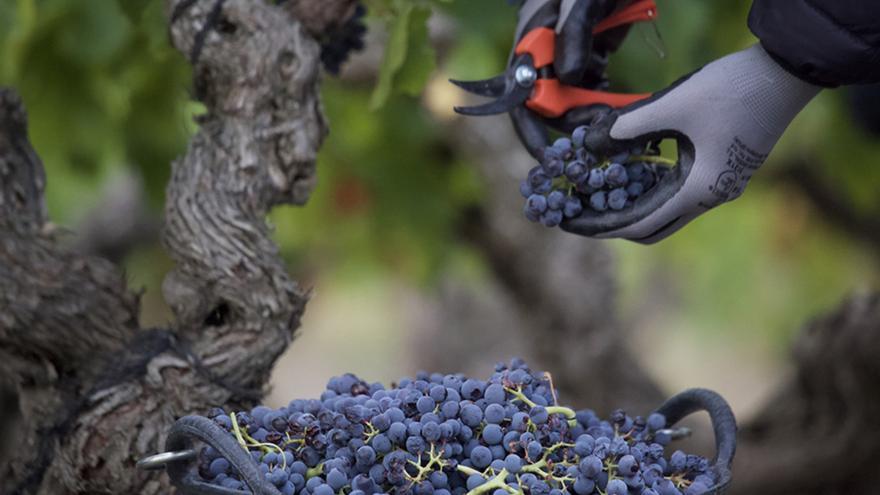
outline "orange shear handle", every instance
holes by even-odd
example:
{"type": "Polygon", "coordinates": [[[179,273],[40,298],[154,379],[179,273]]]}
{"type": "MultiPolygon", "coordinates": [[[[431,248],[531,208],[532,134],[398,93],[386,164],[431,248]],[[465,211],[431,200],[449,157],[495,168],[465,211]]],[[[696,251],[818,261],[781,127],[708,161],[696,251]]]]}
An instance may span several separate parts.
{"type": "MultiPolygon", "coordinates": [[[[537,79],[530,99],[526,102],[526,106],[537,113],[552,118],[559,117],[572,108],[589,105],[598,104],[619,108],[651,96],[651,93],[634,94],[612,93],[564,85],[555,79],[537,79]]],[[[542,27],[533,30],[526,34],[517,45],[515,51],[516,55],[531,54],[535,69],[548,66],[554,62],[556,33],[552,28],[542,27]]],[[[645,21],[654,20],[657,16],[656,4],[654,0],[639,0],[608,17],[594,27],[593,34],[597,34],[622,25],[645,21]]]]}

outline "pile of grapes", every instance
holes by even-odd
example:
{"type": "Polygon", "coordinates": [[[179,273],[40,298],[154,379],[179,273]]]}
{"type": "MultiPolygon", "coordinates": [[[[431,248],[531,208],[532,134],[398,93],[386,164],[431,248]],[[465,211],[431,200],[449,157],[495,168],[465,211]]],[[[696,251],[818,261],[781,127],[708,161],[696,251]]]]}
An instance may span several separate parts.
{"type": "MultiPolygon", "coordinates": [[[[248,412],[212,411],[211,418],[248,450],[269,481],[284,494],[349,495],[396,493],[423,495],[477,494],[612,495],[698,495],[707,493],[717,483],[705,458],[676,451],[666,458],[664,451],[673,434],[661,414],[633,418],[618,410],[604,421],[589,410],[577,411],[558,405],[549,375],[532,372],[521,360],[513,360],[510,366],[499,364],[488,382],[462,376],[420,373],[415,380],[405,378],[388,390],[378,383],[368,384],[350,374],[332,378],[319,400],[294,400],[286,407],[276,410],[260,406],[248,412]]],[[[210,446],[202,448],[199,458],[199,474],[210,483],[237,490],[244,486],[226,459],[210,446]]]]}
{"type": "Polygon", "coordinates": [[[597,213],[628,208],[641,196],[646,193],[675,165],[674,161],[660,156],[656,148],[638,148],[607,157],[598,157],[584,147],[584,138],[588,130],[587,126],[580,126],[570,136],[557,139],[552,145],[545,148],[541,162],[529,171],[527,178],[521,182],[520,192],[526,199],[524,214],[529,220],[553,227],[559,225],[564,218],[576,218],[582,215],[586,208],[597,213]]]}

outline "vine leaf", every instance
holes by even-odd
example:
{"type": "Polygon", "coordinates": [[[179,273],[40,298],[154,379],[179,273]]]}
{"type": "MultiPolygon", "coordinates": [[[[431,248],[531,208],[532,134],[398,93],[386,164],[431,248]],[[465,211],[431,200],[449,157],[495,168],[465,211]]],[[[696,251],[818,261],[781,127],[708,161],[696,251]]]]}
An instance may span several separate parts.
{"type": "Polygon", "coordinates": [[[431,14],[430,10],[426,8],[417,8],[411,13],[411,17],[407,55],[394,80],[395,89],[403,93],[416,97],[423,90],[436,66],[436,54],[429,37],[427,22],[431,14]]]}
{"type": "Polygon", "coordinates": [[[429,8],[415,5],[410,2],[395,2],[391,19],[389,23],[389,37],[386,47],[384,59],[380,68],[378,81],[370,100],[370,107],[375,110],[383,106],[395,90],[406,94],[415,95],[422,90],[435,66],[435,55],[428,36],[427,21],[431,13],[429,8]]]}

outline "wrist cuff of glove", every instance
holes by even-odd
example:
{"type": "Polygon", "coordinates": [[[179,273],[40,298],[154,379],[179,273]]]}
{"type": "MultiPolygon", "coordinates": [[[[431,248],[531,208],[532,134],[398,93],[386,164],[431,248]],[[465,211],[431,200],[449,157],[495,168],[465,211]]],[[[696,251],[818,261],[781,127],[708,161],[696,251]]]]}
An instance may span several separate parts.
{"type": "Polygon", "coordinates": [[[736,66],[738,70],[730,75],[733,88],[760,126],[771,135],[780,135],[797,114],[822,88],[802,80],[785,69],[770,56],[759,43],[741,52],[742,60],[736,66]]]}

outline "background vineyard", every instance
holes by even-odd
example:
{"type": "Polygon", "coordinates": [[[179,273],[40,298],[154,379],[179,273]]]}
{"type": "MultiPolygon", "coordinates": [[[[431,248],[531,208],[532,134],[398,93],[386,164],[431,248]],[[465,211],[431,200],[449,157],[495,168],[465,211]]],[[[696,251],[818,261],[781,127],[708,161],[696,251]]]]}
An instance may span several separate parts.
{"type": "MultiPolygon", "coordinates": [[[[298,339],[277,369],[270,403],[279,404],[295,396],[313,396],[332,374],[348,370],[382,382],[417,370],[432,351],[425,320],[438,318],[436,296],[449,281],[480,287],[489,275],[485,260],[466,239],[466,223],[483,202],[487,185],[475,170],[475,158],[457,130],[461,122],[450,110],[464,96],[445,81],[449,78],[483,78],[503,69],[516,12],[503,0],[462,0],[402,6],[403,2],[374,0],[370,5],[368,48],[336,79],[328,77],[323,86],[324,106],[333,129],[318,158],[319,185],[307,208],[278,208],[271,214],[277,238],[294,278],[316,289],[298,339]],[[382,63],[385,45],[406,53],[402,64],[382,63]]],[[[740,413],[748,414],[784,375],[787,344],[805,320],[830,308],[854,290],[878,286],[877,247],[830,223],[825,212],[795,185],[779,177],[778,171],[807,166],[865,216],[880,209],[879,141],[854,124],[847,90],[824,91],[796,120],[743,198],[706,216],[667,241],[651,248],[611,240],[617,283],[607,289],[621,292],[617,307],[632,335],[629,342],[668,392],[694,385],[713,387],[728,397],[740,413]]],[[[30,113],[31,140],[44,161],[49,181],[47,196],[50,215],[62,228],[80,229],[127,176],[142,182],[148,219],[159,217],[171,159],[182,153],[201,107],[191,102],[189,65],[169,46],[161,2],[144,0],[0,0],[0,84],[18,88],[30,113]]],[[[745,25],[748,2],[660,1],[659,27],[668,57],[659,59],[648,41],[651,30],[635,30],[611,64],[611,79],[619,90],[656,90],[706,62],[754,42],[745,25]]],[[[121,255],[132,287],[144,287],[142,323],[159,326],[171,318],[158,286],[170,265],[158,242],[158,233],[146,228],[147,236],[121,255]]],[[[457,370],[486,375],[492,361],[528,351],[497,329],[485,329],[497,337],[477,362],[461,362],[457,370]]],[[[485,125],[509,126],[507,119],[498,116],[485,125]]],[[[516,188],[514,175],[502,187],[516,188]]]]}

